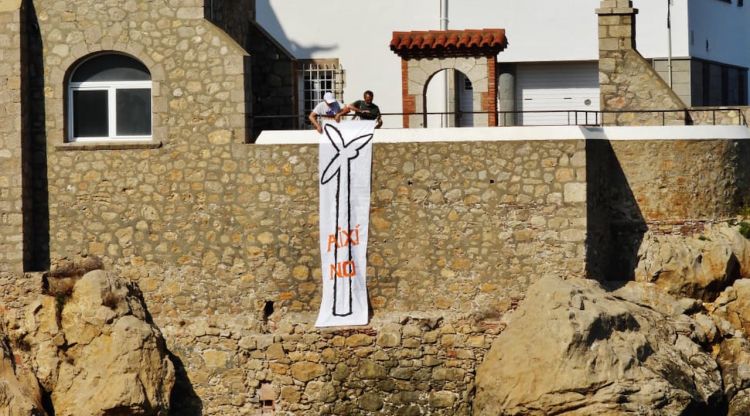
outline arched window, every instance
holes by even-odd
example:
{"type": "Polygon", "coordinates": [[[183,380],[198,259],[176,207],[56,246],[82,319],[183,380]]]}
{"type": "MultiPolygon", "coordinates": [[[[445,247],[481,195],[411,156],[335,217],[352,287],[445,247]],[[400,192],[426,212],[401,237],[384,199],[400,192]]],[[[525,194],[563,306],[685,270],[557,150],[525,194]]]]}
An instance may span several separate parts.
{"type": "Polygon", "coordinates": [[[76,67],[70,77],[67,90],[69,111],[68,120],[70,141],[125,139],[151,139],[152,132],[151,77],[149,71],[142,63],[128,56],[117,54],[101,54],[86,60],[76,67]]]}

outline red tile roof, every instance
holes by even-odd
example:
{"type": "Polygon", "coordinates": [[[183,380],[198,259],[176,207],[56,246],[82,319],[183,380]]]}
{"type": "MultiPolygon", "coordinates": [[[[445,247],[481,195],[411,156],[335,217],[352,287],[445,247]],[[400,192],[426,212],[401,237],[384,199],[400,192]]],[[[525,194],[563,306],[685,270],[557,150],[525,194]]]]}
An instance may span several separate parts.
{"type": "Polygon", "coordinates": [[[508,42],[503,29],[488,29],[470,30],[423,31],[399,32],[393,32],[393,37],[390,44],[390,49],[403,58],[416,57],[468,56],[486,55],[490,54],[495,55],[506,48],[508,42]]]}

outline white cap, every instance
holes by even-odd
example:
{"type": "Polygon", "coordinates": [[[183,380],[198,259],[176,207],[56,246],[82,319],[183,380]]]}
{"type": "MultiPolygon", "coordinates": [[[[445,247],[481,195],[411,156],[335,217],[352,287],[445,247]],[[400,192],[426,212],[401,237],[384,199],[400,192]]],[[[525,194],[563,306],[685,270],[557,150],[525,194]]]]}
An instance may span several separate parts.
{"type": "Polygon", "coordinates": [[[323,99],[327,104],[331,104],[337,101],[333,93],[329,92],[326,92],[323,97],[323,99]]]}

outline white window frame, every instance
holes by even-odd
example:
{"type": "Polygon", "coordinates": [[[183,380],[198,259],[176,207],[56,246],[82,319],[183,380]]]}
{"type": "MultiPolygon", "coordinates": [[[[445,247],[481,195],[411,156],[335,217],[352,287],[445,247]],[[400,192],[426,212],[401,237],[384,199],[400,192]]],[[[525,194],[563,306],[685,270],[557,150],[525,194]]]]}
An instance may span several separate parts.
{"type": "Polygon", "coordinates": [[[71,142],[103,141],[114,140],[152,140],[153,134],[153,110],[152,81],[96,81],[94,82],[69,82],[68,89],[68,136],[71,142]],[[74,132],[74,120],[75,112],[80,110],[75,108],[73,102],[74,91],[108,91],[108,119],[109,135],[105,137],[75,137],[74,132]],[[124,89],[148,89],[151,102],[150,105],[151,109],[149,121],[152,135],[117,135],[116,92],[124,89]]]}

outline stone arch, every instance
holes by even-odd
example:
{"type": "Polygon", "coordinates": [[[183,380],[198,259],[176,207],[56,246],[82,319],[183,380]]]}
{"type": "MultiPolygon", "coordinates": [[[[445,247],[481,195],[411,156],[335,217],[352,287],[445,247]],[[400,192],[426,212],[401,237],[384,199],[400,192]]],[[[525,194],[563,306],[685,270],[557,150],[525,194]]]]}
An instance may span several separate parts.
{"type": "Polygon", "coordinates": [[[455,69],[465,74],[472,83],[474,90],[473,94],[474,110],[485,114],[475,114],[473,126],[497,126],[497,54],[507,46],[504,29],[484,29],[479,30],[420,31],[414,32],[394,32],[390,48],[402,58],[402,84],[403,124],[405,128],[424,126],[426,117],[425,112],[425,92],[430,79],[437,73],[446,69],[455,69]]]}
{"type": "Polygon", "coordinates": [[[144,64],[150,72],[152,85],[152,140],[156,142],[163,141],[166,135],[165,122],[167,118],[167,100],[161,93],[166,81],[166,75],[163,66],[144,53],[141,48],[135,48],[122,44],[118,44],[108,49],[88,47],[77,48],[77,53],[72,53],[61,60],[60,65],[50,71],[49,78],[49,84],[52,88],[52,92],[47,101],[47,107],[50,114],[58,115],[55,128],[47,131],[56,132],[55,136],[47,138],[55,144],[59,144],[68,141],[66,97],[67,91],[67,83],[73,71],[80,63],[97,55],[104,54],[122,54],[137,60],[144,64]]]}
{"type": "MultiPolygon", "coordinates": [[[[444,71],[448,71],[449,75],[451,70],[459,72],[469,79],[473,87],[472,98],[472,106],[471,110],[474,114],[471,115],[473,126],[488,126],[488,115],[482,112],[493,111],[493,109],[488,109],[488,103],[484,103],[492,84],[488,78],[486,60],[479,58],[451,58],[444,60],[435,60],[438,64],[436,69],[430,74],[425,77],[419,76],[412,78],[416,85],[421,85],[422,93],[415,98],[417,105],[416,109],[421,109],[422,113],[422,119],[421,126],[427,126],[426,120],[427,106],[427,96],[428,88],[431,82],[436,75],[444,71]]],[[[431,65],[429,64],[425,65],[425,60],[420,61],[422,69],[431,65]]],[[[458,121],[454,124],[458,125],[458,121]]]]}

